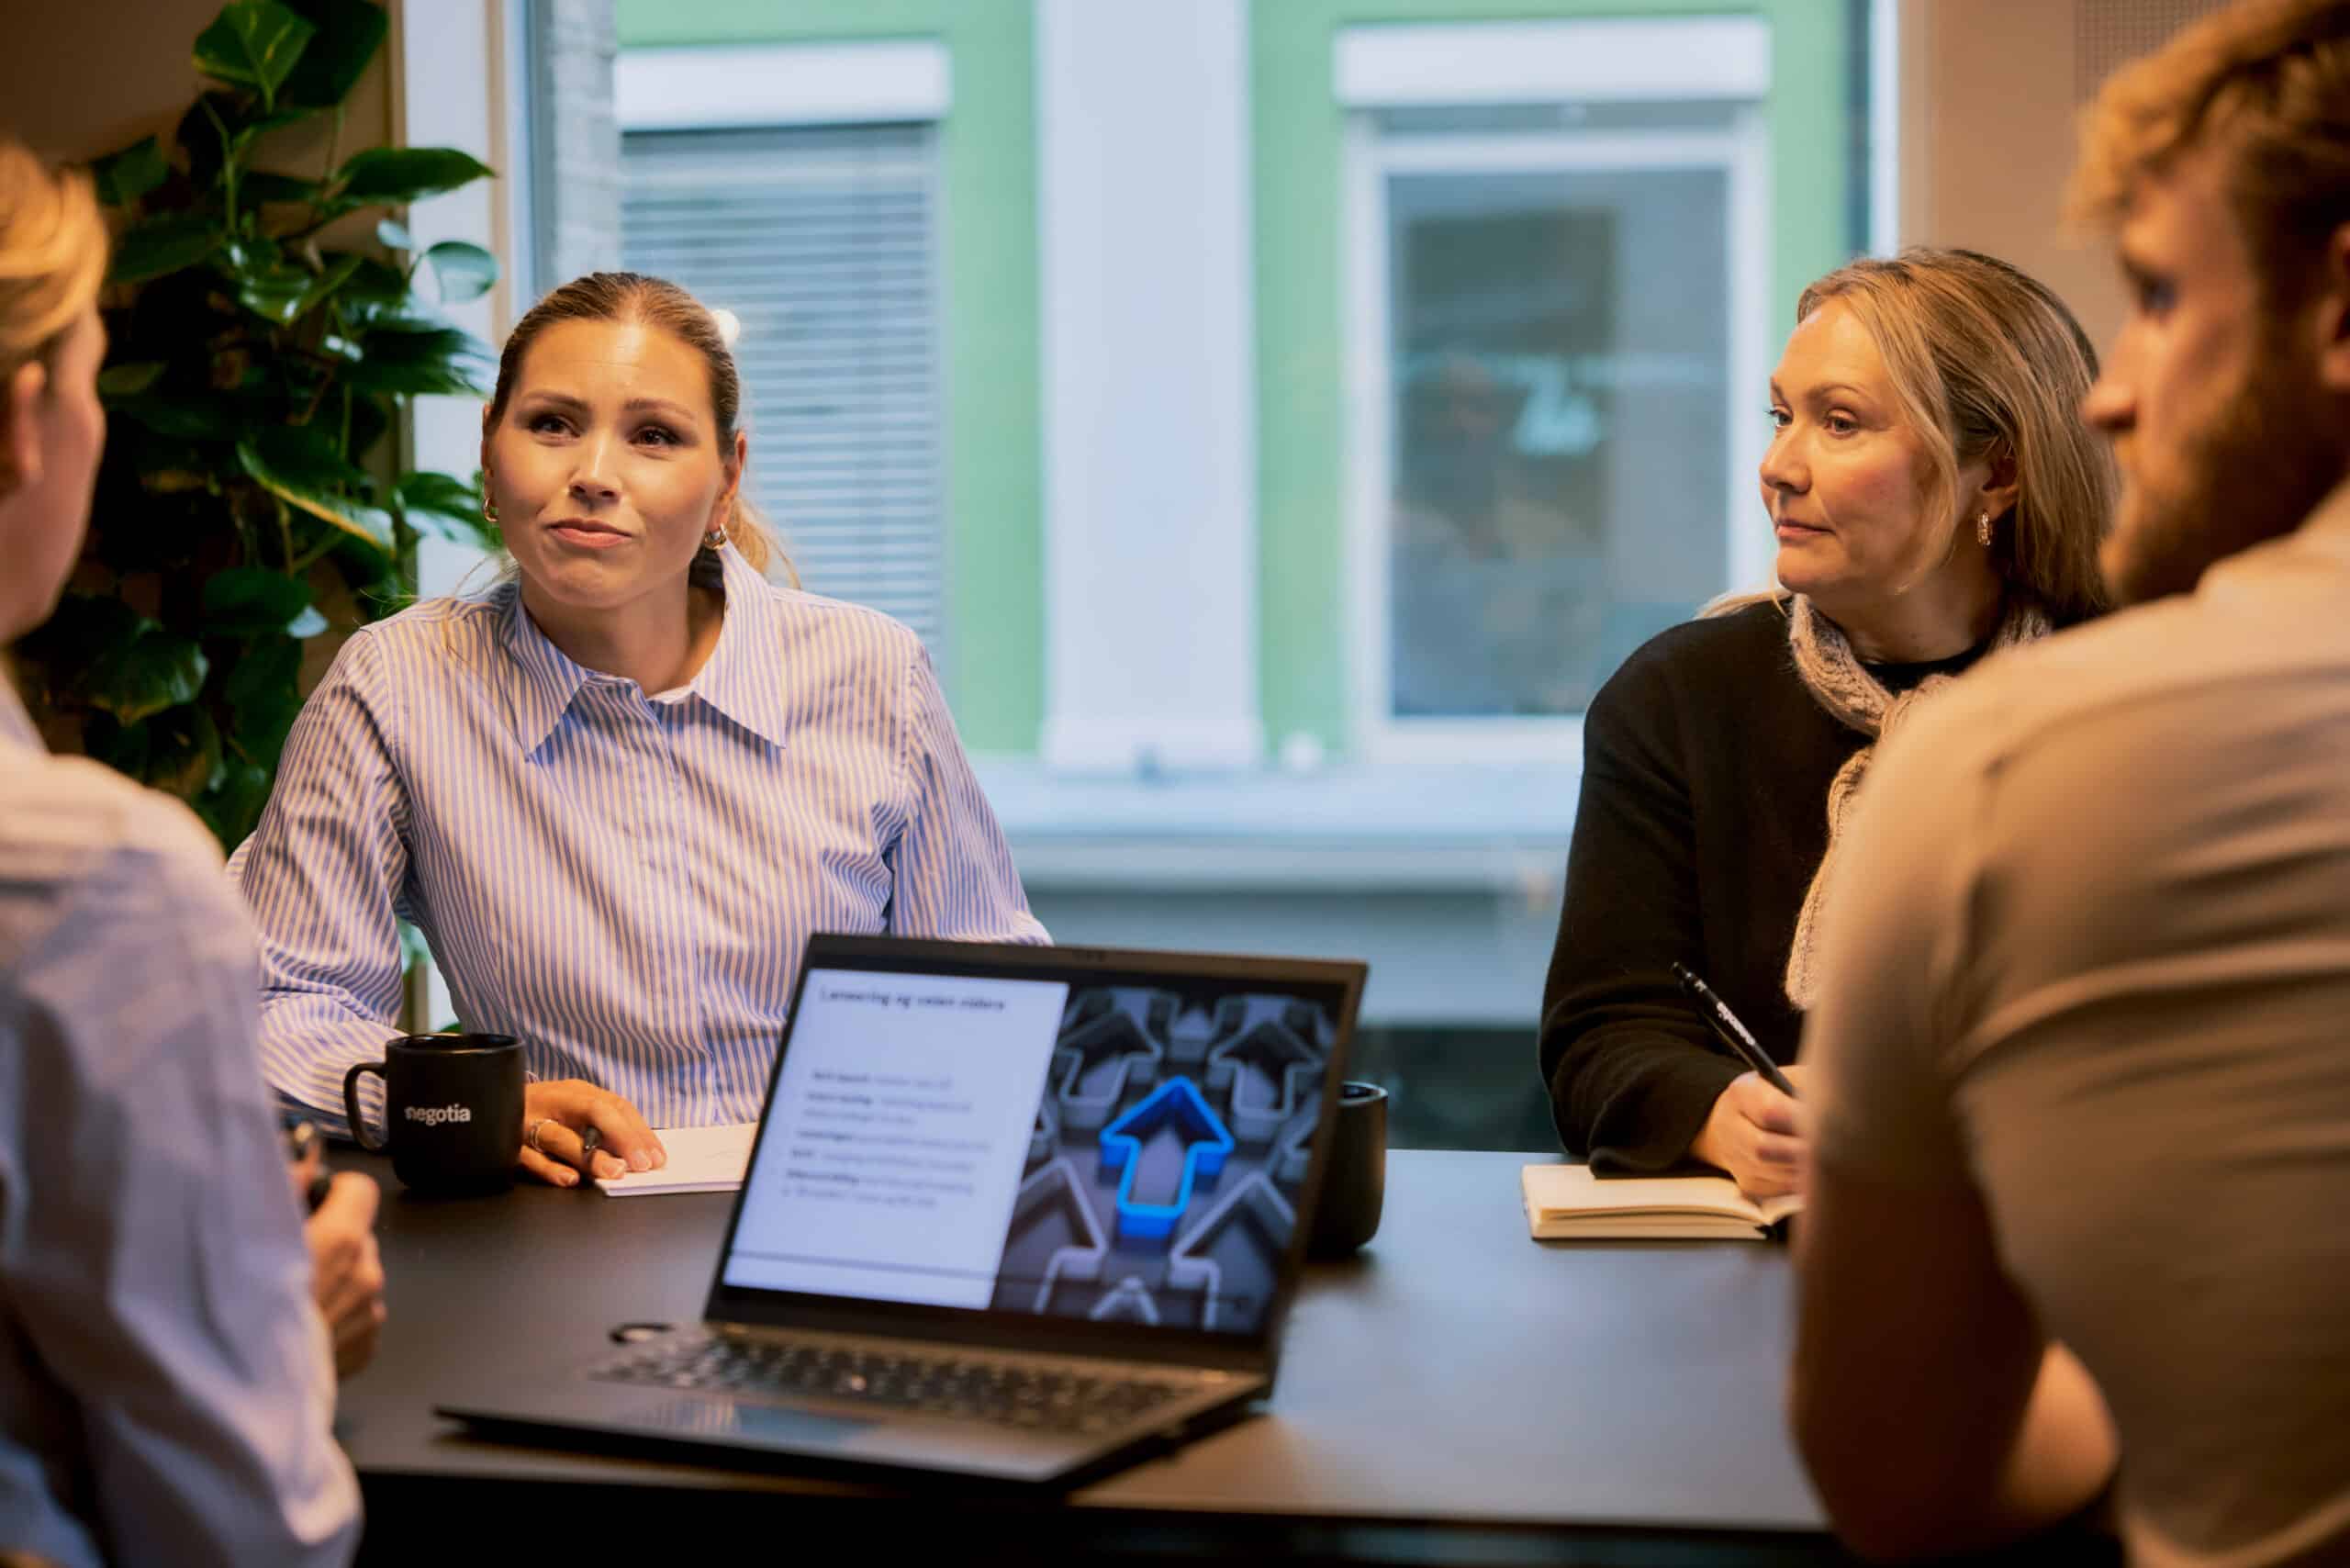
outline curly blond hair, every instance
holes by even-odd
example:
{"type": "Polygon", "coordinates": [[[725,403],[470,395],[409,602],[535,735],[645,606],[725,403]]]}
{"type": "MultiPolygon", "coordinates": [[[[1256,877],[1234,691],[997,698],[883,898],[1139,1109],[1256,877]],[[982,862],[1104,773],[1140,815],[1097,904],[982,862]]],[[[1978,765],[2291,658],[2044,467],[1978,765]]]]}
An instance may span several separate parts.
{"type": "Polygon", "coordinates": [[[2224,187],[2263,289],[2273,301],[2290,301],[2307,284],[2328,235],[2350,218],[2350,0],[2241,0],[2180,31],[2165,47],[2114,73],[2082,116],[2082,151],[2070,188],[2070,209],[2076,221],[2103,230],[2119,226],[2144,181],[2159,178],[2188,153],[2209,148],[2220,158],[2224,187]]]}

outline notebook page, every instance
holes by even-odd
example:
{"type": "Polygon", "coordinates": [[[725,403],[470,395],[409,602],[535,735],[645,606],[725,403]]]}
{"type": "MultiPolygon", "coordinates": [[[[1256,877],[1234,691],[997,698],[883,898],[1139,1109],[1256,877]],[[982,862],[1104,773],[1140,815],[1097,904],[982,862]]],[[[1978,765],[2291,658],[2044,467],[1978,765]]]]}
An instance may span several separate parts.
{"type": "Polygon", "coordinates": [[[1522,1169],[1522,1190],[1530,1228],[1538,1234],[1569,1232],[1627,1236],[1634,1226],[1653,1225],[1656,1235],[1687,1234],[1693,1221],[1710,1219],[1762,1228],[1800,1209],[1800,1198],[1787,1196],[1756,1202],[1740,1193],[1733,1182],[1724,1177],[1598,1178],[1581,1163],[1529,1164],[1522,1169]]]}
{"type": "Polygon", "coordinates": [[[757,1123],[655,1130],[667,1154],[667,1164],[656,1170],[595,1181],[607,1195],[615,1197],[688,1193],[731,1192],[740,1188],[757,1130],[757,1123]]]}

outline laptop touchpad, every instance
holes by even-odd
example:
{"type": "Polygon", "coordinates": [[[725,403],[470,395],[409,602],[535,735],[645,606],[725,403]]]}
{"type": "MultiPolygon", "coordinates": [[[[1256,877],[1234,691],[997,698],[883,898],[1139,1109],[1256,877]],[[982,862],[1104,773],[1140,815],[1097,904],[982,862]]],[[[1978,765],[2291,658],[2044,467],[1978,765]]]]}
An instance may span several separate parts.
{"type": "Polygon", "coordinates": [[[684,1437],[729,1438],[796,1448],[834,1447],[877,1423],[867,1419],[832,1416],[747,1403],[677,1397],[630,1411],[619,1418],[622,1423],[684,1437]]]}

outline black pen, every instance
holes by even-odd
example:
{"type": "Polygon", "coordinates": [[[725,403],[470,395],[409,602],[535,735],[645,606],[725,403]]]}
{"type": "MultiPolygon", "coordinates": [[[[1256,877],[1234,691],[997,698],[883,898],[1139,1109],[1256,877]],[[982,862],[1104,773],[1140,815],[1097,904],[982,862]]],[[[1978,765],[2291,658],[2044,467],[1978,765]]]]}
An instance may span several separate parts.
{"type": "Polygon", "coordinates": [[[1796,1089],[1766,1054],[1742,1023],[1701,978],[1683,964],[1674,962],[1671,969],[1683,989],[1697,1002],[1699,1011],[1718,1036],[1742,1061],[1774,1087],[1793,1098],[1796,1089]]]}

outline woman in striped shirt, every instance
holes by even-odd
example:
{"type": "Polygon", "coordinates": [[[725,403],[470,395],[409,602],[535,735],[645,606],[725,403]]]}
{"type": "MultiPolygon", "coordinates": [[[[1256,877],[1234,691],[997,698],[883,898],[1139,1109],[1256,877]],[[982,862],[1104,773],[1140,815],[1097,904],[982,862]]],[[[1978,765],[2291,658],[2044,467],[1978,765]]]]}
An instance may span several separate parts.
{"type": "Polygon", "coordinates": [[[287,1098],[336,1121],[344,1071],[391,1037],[401,991],[400,917],[422,929],[467,1027],[520,1036],[532,1075],[518,1145],[521,1167],[557,1185],[663,1162],[655,1127],[748,1121],[757,1116],[802,946],[817,930],[1042,942],[1007,849],[959,744],[926,654],[912,632],[879,613],[767,583],[768,542],[741,489],[747,455],[734,363],[711,314],[676,286],[631,274],[595,274],[556,289],[524,317],[506,343],[481,444],[487,508],[513,560],[511,577],[483,597],[427,601],[352,636],[290,734],[272,802],[230,866],[263,934],[262,1055],[272,1083],[287,1098]]]}

